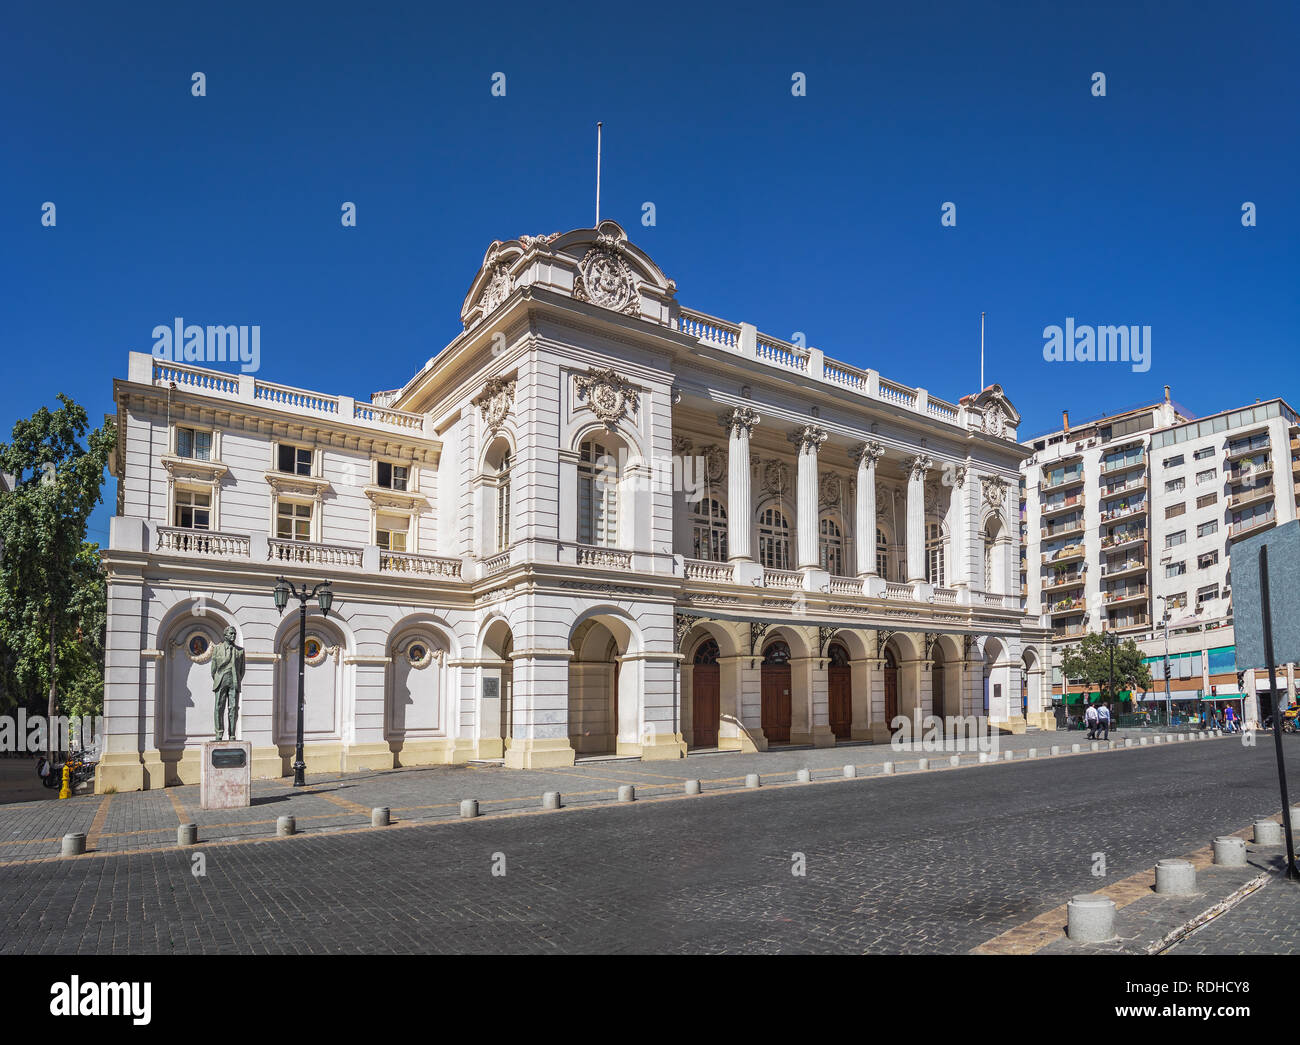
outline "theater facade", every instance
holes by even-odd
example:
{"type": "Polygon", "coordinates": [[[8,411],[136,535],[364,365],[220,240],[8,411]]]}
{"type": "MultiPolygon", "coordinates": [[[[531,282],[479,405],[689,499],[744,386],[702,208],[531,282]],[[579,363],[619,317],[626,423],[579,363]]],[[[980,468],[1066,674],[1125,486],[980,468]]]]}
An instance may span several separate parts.
{"type": "MultiPolygon", "coordinates": [[[[260,378],[132,352],[126,378],[116,380],[118,502],[105,559],[109,580],[104,749],[97,788],[137,789],[198,781],[200,745],[213,735],[209,658],[229,626],[246,653],[238,736],[252,743],[255,776],[283,776],[294,758],[300,648],[305,661],[304,749],[309,773],[497,759],[514,768],[555,767],[600,754],[674,760],[695,749],[761,751],[781,745],[888,741],[900,715],[986,715],[1003,731],[1050,725],[1049,632],[1019,608],[1018,413],[996,384],[955,403],[740,324],[680,306],[674,282],[611,221],[594,228],[492,243],[462,305],[463,332],[398,388],[362,399],[283,386],[260,378]],[[302,636],[296,602],[280,613],[271,595],[279,576],[308,586],[330,579],[335,598],[327,616],[313,604],[302,636]]],[[[917,366],[900,356],[882,361],[892,373],[917,366]]]]}

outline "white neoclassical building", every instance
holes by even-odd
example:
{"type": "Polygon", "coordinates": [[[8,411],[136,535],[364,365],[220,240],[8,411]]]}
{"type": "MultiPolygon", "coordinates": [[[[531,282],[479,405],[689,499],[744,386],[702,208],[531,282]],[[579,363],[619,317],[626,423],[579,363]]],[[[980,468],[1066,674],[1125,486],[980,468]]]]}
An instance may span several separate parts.
{"type": "Polygon", "coordinates": [[[211,649],[229,626],[247,652],[239,735],[252,743],[256,775],[287,774],[297,729],[298,611],[277,612],[271,592],[279,575],[298,583],[331,580],[336,597],[328,617],[312,607],[305,638],[305,756],[310,772],[501,759],[510,767],[558,766],[601,753],[673,759],[692,749],[764,750],[773,745],[887,740],[897,714],[982,715],[1008,730],[1049,725],[1048,631],[1021,611],[1018,584],[1018,414],[997,385],[955,404],[754,330],[679,306],[674,282],[611,221],[596,228],[492,243],[463,303],[463,332],[399,389],[358,400],[132,352],[127,379],[116,381],[118,507],[111,526],[105,747],[97,787],[144,788],[197,780],[199,745],[212,736],[211,649]]]}

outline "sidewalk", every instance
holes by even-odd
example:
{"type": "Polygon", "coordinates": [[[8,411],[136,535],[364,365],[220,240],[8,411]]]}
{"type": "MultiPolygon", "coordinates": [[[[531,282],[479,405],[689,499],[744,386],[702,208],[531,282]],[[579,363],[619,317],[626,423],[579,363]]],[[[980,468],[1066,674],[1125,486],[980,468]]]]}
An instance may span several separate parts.
{"type": "MultiPolygon", "coordinates": [[[[483,815],[539,810],[543,791],[560,791],[566,807],[616,802],[620,785],[634,785],[638,800],[682,795],[686,779],[698,779],[705,793],[744,790],[746,774],[759,773],[764,785],[794,784],[797,770],[808,768],[814,781],[843,780],[845,765],[854,765],[858,776],[883,776],[885,763],[892,763],[895,773],[918,772],[918,759],[927,759],[931,771],[948,769],[953,752],[895,749],[892,745],[842,744],[834,748],[789,748],[760,753],[694,753],[682,760],[646,763],[613,758],[587,760],[572,768],[549,770],[508,770],[494,766],[451,766],[309,776],[306,788],[294,789],[289,779],[253,780],[252,807],[232,810],[202,811],[198,786],[0,805],[0,865],[59,857],[61,838],[66,833],[86,833],[86,851],[104,853],[175,848],[177,826],[186,823],[198,824],[200,841],[210,843],[275,837],[277,817],[293,815],[298,833],[369,829],[372,807],[389,806],[394,824],[458,819],[462,799],[477,798],[483,815]]],[[[1120,750],[1138,758],[1143,748],[1131,730],[1093,749],[1085,734],[1053,732],[998,737],[998,762],[1024,762],[1034,749],[1037,758],[1049,758],[1052,745],[1061,748],[1061,758],[1100,757],[1120,750]],[[1074,743],[1082,748],[1078,756],[1070,752],[1074,743]]],[[[969,751],[956,755],[961,766],[979,765],[980,753],[969,751]]],[[[1178,734],[1173,746],[1190,744],[1187,734],[1178,734]]],[[[1144,734],[1153,748],[1157,738],[1144,734]]],[[[1240,742],[1223,736],[1219,742],[1240,742]]],[[[992,762],[984,769],[998,772],[992,762]]]]}

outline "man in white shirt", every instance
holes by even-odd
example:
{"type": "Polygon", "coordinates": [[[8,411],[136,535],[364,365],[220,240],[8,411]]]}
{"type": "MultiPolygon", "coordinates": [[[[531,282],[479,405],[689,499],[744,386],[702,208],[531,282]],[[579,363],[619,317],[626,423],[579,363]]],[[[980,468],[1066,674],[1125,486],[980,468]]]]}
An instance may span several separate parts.
{"type": "Polygon", "coordinates": [[[1088,731],[1088,739],[1096,739],[1096,733],[1099,722],[1099,714],[1095,704],[1089,704],[1085,713],[1085,721],[1088,731]]]}

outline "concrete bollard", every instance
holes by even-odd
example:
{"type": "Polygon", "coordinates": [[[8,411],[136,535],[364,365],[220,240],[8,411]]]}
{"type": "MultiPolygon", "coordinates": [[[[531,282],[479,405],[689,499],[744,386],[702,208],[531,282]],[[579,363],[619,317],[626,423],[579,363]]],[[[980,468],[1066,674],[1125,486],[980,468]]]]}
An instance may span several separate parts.
{"type": "Polygon", "coordinates": [[[895,771],[894,763],[890,761],[882,762],[881,773],[885,775],[893,774],[895,771]]]}
{"type": "Polygon", "coordinates": [[[1174,741],[1174,738],[1172,734],[1165,734],[1164,737],[1165,742],[1170,743],[1174,741]]]}
{"type": "Polygon", "coordinates": [[[923,771],[929,769],[929,761],[926,757],[918,760],[917,769],[923,771]]]}
{"type": "Polygon", "coordinates": [[[1155,735],[1152,739],[1154,743],[1158,745],[1162,743],[1164,739],[1162,735],[1155,735]]]}
{"type": "MultiPolygon", "coordinates": [[[[1076,743],[1071,745],[1071,753],[1075,754],[1080,753],[1082,749],[1080,744],[1076,743]]],[[[1096,742],[1093,742],[1094,750],[1096,747],[1096,742]]]]}
{"type": "Polygon", "coordinates": [[[1053,745],[1050,749],[1050,754],[1053,756],[1059,756],[1061,752],[1061,747],[1058,745],[1053,745]]]}
{"type": "Polygon", "coordinates": [[[956,754],[949,757],[949,765],[952,767],[956,767],[960,766],[961,762],[960,756],[956,754]]]}
{"type": "Polygon", "coordinates": [[[1082,943],[1104,942],[1114,938],[1115,902],[1108,897],[1098,894],[1081,894],[1075,896],[1067,905],[1068,914],[1067,935],[1071,941],[1082,943]]]}
{"type": "Polygon", "coordinates": [[[1038,753],[1037,748],[1029,748],[1027,753],[1027,757],[1031,759],[1037,757],[1038,753]]]}
{"type": "Polygon", "coordinates": [[[86,850],[86,835],[82,833],[71,833],[63,835],[61,846],[61,855],[66,857],[84,854],[86,850]]]}
{"type": "Polygon", "coordinates": [[[1100,750],[1100,742],[1096,741],[1092,741],[1090,745],[1090,751],[1096,751],[1100,750]]]}
{"type": "Polygon", "coordinates": [[[1189,895],[1196,892],[1196,879],[1194,866],[1188,861],[1180,859],[1167,859],[1156,862],[1156,893],[1163,895],[1189,895]]]}
{"type": "Polygon", "coordinates": [[[192,823],[178,825],[177,833],[177,844],[180,846],[187,846],[196,844],[198,839],[198,832],[197,825],[192,823]]]}
{"type": "Polygon", "coordinates": [[[687,795],[697,795],[701,794],[701,782],[697,779],[686,780],[684,788],[687,795]]]}
{"type": "Polygon", "coordinates": [[[294,816],[282,816],[277,819],[277,827],[276,829],[277,837],[287,837],[296,834],[296,822],[294,816]]]}
{"type": "Polygon", "coordinates": [[[807,783],[811,782],[811,774],[809,769],[804,768],[797,771],[796,777],[796,781],[800,783],[807,783]]]}
{"type": "Polygon", "coordinates": [[[1283,832],[1281,824],[1270,819],[1260,818],[1254,822],[1254,833],[1253,842],[1258,845],[1280,845],[1283,841],[1283,832]]]}
{"type": "Polygon", "coordinates": [[[460,818],[475,818],[479,816],[479,802],[475,799],[464,799],[460,804],[460,818]]]}
{"type": "Polygon", "coordinates": [[[1009,750],[1005,752],[1005,760],[1010,761],[1014,760],[1016,756],[1013,750],[1009,750]]]}
{"type": "Polygon", "coordinates": [[[618,792],[618,802],[632,802],[636,800],[635,787],[632,785],[620,785],[618,792]]]}
{"type": "Polygon", "coordinates": [[[1290,809],[1290,816],[1293,828],[1293,830],[1300,826],[1300,804],[1295,804],[1290,809]]]}
{"type": "Polygon", "coordinates": [[[745,784],[746,788],[755,789],[761,787],[761,780],[759,774],[747,774],[745,784]]]}
{"type": "Polygon", "coordinates": [[[989,752],[980,751],[978,755],[978,760],[980,764],[985,764],[989,762],[989,752]]]}
{"type": "Polygon", "coordinates": [[[1125,738],[1123,742],[1124,747],[1131,747],[1135,744],[1132,738],[1125,738]]]}
{"type": "Polygon", "coordinates": [[[1148,746],[1150,738],[1144,736],[1139,739],[1140,746],[1148,746]]]}
{"type": "Polygon", "coordinates": [[[548,791],[543,793],[542,800],[542,808],[545,810],[556,810],[562,808],[562,802],[561,793],[557,791],[548,791]]]}
{"type": "Polygon", "coordinates": [[[1187,741],[1188,737],[1187,733],[1179,733],[1177,737],[1178,742],[1183,742],[1187,741]]]}
{"type": "Polygon", "coordinates": [[[855,765],[845,765],[843,768],[843,774],[844,778],[856,778],[857,774],[857,770],[855,765]]]}
{"type": "Polygon", "coordinates": [[[390,825],[390,807],[373,807],[371,813],[371,827],[384,827],[390,825]]]}
{"type": "Polygon", "coordinates": [[[1215,865],[1226,866],[1245,866],[1247,862],[1247,853],[1245,841],[1239,837],[1231,836],[1220,836],[1213,839],[1213,861],[1215,865]]]}

